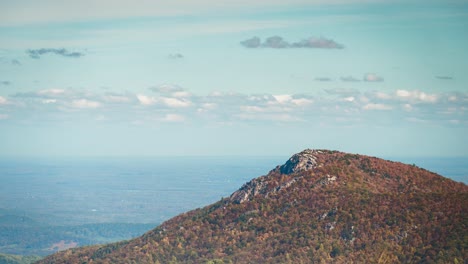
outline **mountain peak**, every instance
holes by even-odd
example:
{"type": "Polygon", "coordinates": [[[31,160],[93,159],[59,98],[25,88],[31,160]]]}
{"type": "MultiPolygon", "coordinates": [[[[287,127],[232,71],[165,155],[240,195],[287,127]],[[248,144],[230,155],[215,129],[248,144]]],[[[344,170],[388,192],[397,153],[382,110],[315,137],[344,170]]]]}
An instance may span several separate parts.
{"type": "Polygon", "coordinates": [[[278,167],[279,172],[283,174],[291,174],[309,170],[316,168],[318,165],[317,159],[317,155],[324,152],[320,150],[309,149],[305,149],[305,150],[293,155],[286,163],[278,167]]]}
{"type": "Polygon", "coordinates": [[[138,238],[128,241],[106,245],[67,250],[48,257],[38,263],[242,263],[437,263],[459,262],[468,259],[466,249],[466,209],[468,205],[468,186],[456,182],[415,166],[368,156],[335,151],[306,149],[294,155],[282,165],[278,166],[267,174],[251,180],[230,196],[211,205],[176,216],[138,238]]]}

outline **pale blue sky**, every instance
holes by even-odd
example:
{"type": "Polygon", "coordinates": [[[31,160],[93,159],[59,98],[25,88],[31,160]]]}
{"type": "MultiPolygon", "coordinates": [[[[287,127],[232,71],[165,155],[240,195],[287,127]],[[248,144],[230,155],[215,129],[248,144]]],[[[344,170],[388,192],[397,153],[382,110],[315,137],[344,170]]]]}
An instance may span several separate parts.
{"type": "Polygon", "coordinates": [[[308,148],[323,148],[383,156],[468,156],[468,51],[468,3],[464,1],[379,1],[375,0],[333,1],[311,0],[271,1],[147,1],[52,1],[0,1],[0,156],[90,156],[207,155],[284,155],[308,148]]]}

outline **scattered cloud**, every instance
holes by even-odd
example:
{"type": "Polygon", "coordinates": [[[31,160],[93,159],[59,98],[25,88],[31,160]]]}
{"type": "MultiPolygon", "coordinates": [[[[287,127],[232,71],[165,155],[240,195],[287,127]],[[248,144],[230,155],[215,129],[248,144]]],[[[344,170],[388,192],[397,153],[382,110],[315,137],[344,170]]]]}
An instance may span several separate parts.
{"type": "Polygon", "coordinates": [[[364,111],[365,110],[391,110],[392,108],[391,106],[383,104],[377,103],[370,103],[363,106],[364,111]]]}
{"type": "Polygon", "coordinates": [[[435,78],[442,80],[451,80],[454,78],[451,76],[435,76],[435,78]]]}
{"type": "Polygon", "coordinates": [[[146,106],[155,104],[158,101],[153,97],[147,96],[145,95],[139,94],[138,93],[137,98],[140,103],[141,104],[146,106]]]}
{"type": "Polygon", "coordinates": [[[5,114],[0,114],[0,120],[4,120],[9,118],[9,115],[5,114]]]}
{"type": "Polygon", "coordinates": [[[241,45],[247,48],[271,48],[275,49],[296,48],[307,48],[330,49],[343,49],[344,47],[343,45],[336,42],[334,40],[322,37],[312,37],[296,42],[291,43],[287,41],[281,36],[272,36],[267,38],[262,42],[258,35],[240,42],[241,45]]]}
{"type": "Polygon", "coordinates": [[[449,93],[445,92],[429,93],[416,90],[399,90],[364,92],[358,90],[341,88],[327,89],[321,95],[295,94],[245,94],[230,92],[215,92],[205,95],[193,94],[178,86],[172,85],[154,87],[146,93],[112,93],[108,91],[100,92],[86,90],[55,88],[15,94],[8,96],[0,96],[0,113],[7,111],[9,120],[22,116],[30,119],[51,116],[63,116],[64,120],[71,120],[72,115],[79,114],[84,115],[89,114],[89,120],[96,120],[96,113],[106,117],[106,123],[116,118],[130,122],[181,122],[189,120],[194,122],[198,120],[231,123],[247,121],[278,122],[333,122],[337,120],[353,120],[361,122],[389,117],[404,120],[425,120],[429,122],[448,122],[448,120],[460,120],[459,125],[468,124],[468,93],[456,92],[449,93]]]}
{"type": "Polygon", "coordinates": [[[332,79],[327,77],[317,77],[313,80],[323,82],[328,82],[332,81],[332,79]]]}
{"type": "Polygon", "coordinates": [[[368,73],[364,75],[363,80],[366,82],[383,82],[384,80],[384,78],[374,73],[368,73]]]}
{"type": "Polygon", "coordinates": [[[240,44],[244,46],[244,47],[251,48],[257,48],[261,46],[261,39],[258,37],[256,36],[251,38],[240,42],[240,44]]]}
{"type": "Polygon", "coordinates": [[[164,97],[160,99],[166,106],[173,108],[182,108],[189,107],[191,104],[191,102],[185,99],[184,99],[164,97]]]}
{"type": "Polygon", "coordinates": [[[343,76],[345,77],[341,77],[340,80],[344,82],[358,82],[362,81],[358,79],[351,76],[343,76]]]}
{"type": "Polygon", "coordinates": [[[103,101],[110,103],[130,103],[132,100],[133,99],[129,96],[116,93],[107,93],[102,97],[103,99],[103,101]]]}
{"type": "Polygon", "coordinates": [[[71,52],[67,50],[64,48],[59,49],[51,48],[43,48],[39,49],[28,49],[26,52],[31,58],[36,59],[40,59],[41,56],[47,54],[53,54],[65,57],[76,58],[78,58],[84,56],[85,54],[81,52],[71,52]]]}
{"type": "Polygon", "coordinates": [[[21,65],[21,62],[20,61],[16,59],[12,59],[10,62],[12,65],[19,66],[21,65]]]}
{"type": "Polygon", "coordinates": [[[9,81],[0,81],[0,85],[5,85],[6,86],[11,85],[11,82],[9,81]]]}
{"type": "Polygon", "coordinates": [[[15,59],[10,59],[6,57],[2,56],[0,58],[0,63],[5,64],[10,64],[16,66],[20,66],[21,64],[19,60],[15,59]]]}
{"type": "Polygon", "coordinates": [[[397,97],[405,100],[432,103],[436,102],[438,100],[438,96],[434,94],[428,94],[424,92],[417,90],[410,91],[406,90],[397,90],[395,94],[396,94],[397,97]]]}
{"type": "Polygon", "coordinates": [[[93,109],[101,107],[101,103],[97,102],[98,101],[93,101],[85,99],[77,99],[79,100],[74,100],[71,102],[71,106],[74,108],[87,109],[93,109]]]}
{"type": "Polygon", "coordinates": [[[6,105],[8,102],[6,98],[1,96],[0,97],[0,105],[6,105]]]}
{"type": "Polygon", "coordinates": [[[359,91],[355,89],[345,88],[332,88],[330,89],[324,89],[325,92],[331,95],[332,95],[351,96],[359,94],[359,91]]]}
{"type": "Polygon", "coordinates": [[[170,54],[169,53],[168,58],[173,59],[180,59],[184,58],[184,55],[180,53],[173,53],[175,54],[170,54]]]}
{"type": "Polygon", "coordinates": [[[165,84],[157,86],[148,88],[152,91],[158,93],[166,94],[183,91],[185,90],[181,87],[176,85],[168,84],[165,84]]]}
{"type": "Polygon", "coordinates": [[[185,121],[185,117],[179,114],[167,114],[160,120],[167,122],[181,122],[185,121]]]}

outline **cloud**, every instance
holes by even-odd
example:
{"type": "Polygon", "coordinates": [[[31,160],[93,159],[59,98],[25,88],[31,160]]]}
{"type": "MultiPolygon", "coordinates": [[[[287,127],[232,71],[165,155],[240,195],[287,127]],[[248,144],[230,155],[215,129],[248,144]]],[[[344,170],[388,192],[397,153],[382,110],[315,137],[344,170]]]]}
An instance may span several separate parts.
{"type": "Polygon", "coordinates": [[[9,59],[5,57],[1,56],[3,57],[0,57],[0,62],[3,64],[10,64],[16,66],[20,66],[21,64],[19,60],[15,59],[9,59]]]}
{"type": "Polygon", "coordinates": [[[307,48],[330,49],[343,49],[344,47],[343,45],[338,43],[331,39],[320,37],[311,37],[298,42],[294,42],[290,43],[280,36],[273,36],[266,38],[263,43],[260,38],[256,36],[253,37],[240,42],[241,45],[247,48],[271,48],[275,49],[296,48],[307,48]]]}
{"type": "Polygon", "coordinates": [[[251,38],[240,42],[240,44],[244,46],[244,47],[251,48],[256,48],[260,47],[261,43],[261,41],[259,37],[256,36],[251,38]]]}
{"type": "Polygon", "coordinates": [[[114,103],[128,103],[132,101],[132,99],[128,96],[116,93],[107,93],[102,97],[105,102],[114,103]]]}
{"type": "Polygon", "coordinates": [[[11,84],[11,82],[9,81],[0,81],[0,85],[4,85],[7,86],[11,84]]]}
{"type": "Polygon", "coordinates": [[[149,105],[155,104],[157,101],[154,97],[150,97],[145,95],[139,94],[138,93],[137,98],[140,103],[140,104],[148,106],[149,105]]]}
{"type": "Polygon", "coordinates": [[[63,48],[59,49],[49,48],[43,48],[39,49],[30,49],[25,52],[32,58],[35,59],[40,59],[41,56],[49,53],[61,56],[74,58],[78,58],[83,56],[86,54],[79,52],[71,52],[63,48]]]}
{"type": "Polygon", "coordinates": [[[395,94],[397,98],[399,98],[405,100],[416,101],[429,103],[433,103],[437,101],[438,100],[438,96],[434,94],[428,94],[424,92],[422,92],[418,90],[411,91],[405,90],[397,90],[395,94]]]}
{"type": "Polygon", "coordinates": [[[344,82],[358,82],[362,81],[358,79],[351,76],[343,76],[345,77],[341,77],[340,80],[344,82]]]}
{"type": "Polygon", "coordinates": [[[0,120],[4,120],[9,118],[9,115],[5,114],[0,114],[0,120]]]}
{"type": "Polygon", "coordinates": [[[356,95],[359,94],[359,91],[355,89],[345,88],[332,88],[328,89],[324,89],[325,92],[332,95],[350,96],[356,95]]]}
{"type": "Polygon", "coordinates": [[[99,114],[105,116],[107,123],[117,119],[131,123],[137,122],[180,122],[184,121],[225,122],[229,123],[258,121],[265,122],[320,122],[324,120],[331,123],[351,119],[357,122],[373,122],[377,120],[403,120],[420,119],[429,122],[449,122],[446,120],[460,120],[459,126],[468,125],[468,93],[459,92],[445,93],[447,92],[430,93],[417,90],[397,90],[366,92],[362,93],[352,89],[327,89],[324,93],[313,96],[306,94],[246,94],[231,92],[218,92],[207,94],[189,94],[179,86],[165,85],[155,90],[165,93],[111,93],[107,91],[98,91],[56,88],[15,94],[8,96],[0,96],[0,113],[8,113],[9,119],[40,120],[73,120],[74,115],[81,117],[89,115],[89,120],[96,120],[96,111],[88,110],[99,109],[99,114]],[[174,93],[182,93],[176,98],[174,93]]]}
{"type": "Polygon", "coordinates": [[[173,108],[180,108],[189,107],[191,104],[191,102],[185,99],[173,98],[164,97],[160,99],[166,106],[173,108]]]}
{"type": "Polygon", "coordinates": [[[343,49],[344,47],[343,45],[335,42],[334,40],[321,37],[319,38],[315,37],[311,37],[311,38],[294,43],[291,44],[292,47],[297,48],[311,48],[332,49],[343,49]]]}
{"type": "Polygon", "coordinates": [[[332,81],[332,79],[327,77],[317,77],[313,80],[323,82],[328,82],[332,81]]]}
{"type": "Polygon", "coordinates": [[[442,80],[451,80],[454,78],[451,76],[435,76],[435,78],[442,80]]]}
{"type": "Polygon", "coordinates": [[[185,117],[179,114],[167,114],[160,120],[167,122],[181,122],[185,121],[185,117]]]}
{"type": "Polygon", "coordinates": [[[16,59],[12,59],[10,62],[12,65],[19,66],[21,65],[21,62],[20,61],[16,59]]]}
{"type": "Polygon", "coordinates": [[[270,36],[272,37],[268,37],[262,45],[262,47],[279,49],[283,48],[287,48],[290,47],[290,44],[283,39],[282,37],[278,36],[270,36]]]}
{"type": "Polygon", "coordinates": [[[175,54],[170,54],[167,56],[171,59],[180,59],[184,58],[184,55],[180,53],[173,53],[175,54]]]}
{"type": "Polygon", "coordinates": [[[391,106],[383,104],[377,103],[370,103],[363,106],[364,111],[365,110],[391,110],[392,108],[391,106]]]}
{"type": "Polygon", "coordinates": [[[384,80],[384,78],[374,73],[368,73],[364,75],[363,80],[366,82],[383,82],[384,80]]]}
{"type": "Polygon", "coordinates": [[[176,85],[168,84],[165,84],[157,86],[148,88],[152,91],[158,93],[166,94],[183,91],[185,90],[181,87],[176,85]]]}
{"type": "Polygon", "coordinates": [[[101,107],[101,103],[98,102],[85,99],[80,99],[76,100],[73,100],[70,105],[74,108],[87,109],[93,109],[101,107]]]}
{"type": "Polygon", "coordinates": [[[8,102],[6,98],[1,96],[0,97],[0,105],[6,105],[8,102]]]}

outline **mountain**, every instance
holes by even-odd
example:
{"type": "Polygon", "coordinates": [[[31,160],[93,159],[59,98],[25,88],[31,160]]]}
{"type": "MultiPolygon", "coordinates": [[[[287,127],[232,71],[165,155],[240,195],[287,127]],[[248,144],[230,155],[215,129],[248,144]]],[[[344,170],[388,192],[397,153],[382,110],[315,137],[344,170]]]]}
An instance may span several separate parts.
{"type": "Polygon", "coordinates": [[[100,246],[93,246],[66,250],[45,258],[38,263],[462,263],[468,260],[468,214],[468,186],[451,180],[418,167],[367,156],[324,150],[311,150],[307,149],[293,156],[283,165],[277,167],[264,176],[251,180],[230,196],[211,205],[176,216],[136,239],[100,246]]]}

